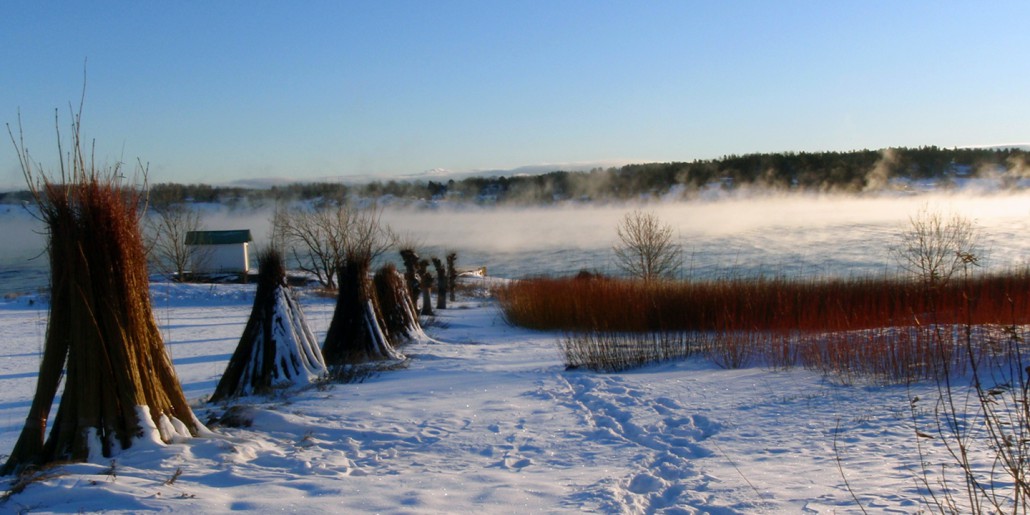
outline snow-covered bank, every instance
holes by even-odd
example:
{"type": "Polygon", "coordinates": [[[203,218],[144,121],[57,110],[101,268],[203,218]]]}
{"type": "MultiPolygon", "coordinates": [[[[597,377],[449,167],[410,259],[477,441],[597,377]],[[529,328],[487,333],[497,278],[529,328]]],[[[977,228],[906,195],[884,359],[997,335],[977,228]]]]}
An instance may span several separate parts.
{"type": "MultiPolygon", "coordinates": [[[[0,507],[13,512],[134,512],[156,510],[208,513],[242,510],[291,512],[424,513],[486,512],[733,513],[776,512],[850,513],[860,511],[836,466],[839,457],[851,488],[866,509],[878,512],[914,512],[922,501],[909,398],[934,395],[931,385],[904,387],[838,386],[808,371],[723,370],[701,360],[668,363],[626,373],[603,375],[564,369],[554,344],[559,335],[507,327],[490,299],[469,299],[440,314],[428,332],[437,342],[404,347],[411,360],[407,369],[383,373],[356,384],[341,384],[274,399],[248,398],[236,404],[246,427],[213,427],[219,436],[164,446],[141,446],[99,463],[66,465],[50,470],[51,477],[29,485],[0,507]]],[[[202,421],[226,409],[201,403],[210,395],[238,341],[250,311],[254,286],[197,286],[160,284],[153,286],[156,315],[186,394],[202,421]]],[[[33,306],[0,305],[0,453],[10,453],[32,398],[47,314],[33,306]]],[[[323,338],[332,314],[333,300],[306,295],[300,301],[317,338],[323,338]]]]}

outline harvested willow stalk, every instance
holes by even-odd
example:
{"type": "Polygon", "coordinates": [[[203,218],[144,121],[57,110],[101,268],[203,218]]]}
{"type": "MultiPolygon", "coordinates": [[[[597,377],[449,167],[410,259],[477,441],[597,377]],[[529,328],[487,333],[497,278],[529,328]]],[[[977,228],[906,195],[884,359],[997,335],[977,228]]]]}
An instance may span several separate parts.
{"type": "Polygon", "coordinates": [[[277,389],[306,386],[325,376],[327,371],[317,340],[309,328],[303,313],[287,283],[286,271],[281,254],[272,248],[260,254],[258,284],[251,314],[239,343],[210,401],[217,402],[240,396],[265,393],[277,389]]]}
{"type": "Polygon", "coordinates": [[[165,443],[195,435],[204,430],[185,399],[151,310],[146,258],[139,226],[144,199],[141,191],[118,186],[121,175],[118,168],[102,172],[85,159],[79,140],[79,115],[73,123],[73,146],[58,181],[34,170],[24,145],[16,143],[26,181],[34,192],[48,230],[48,249],[51,272],[51,309],[37,388],[24,429],[1,473],[12,474],[29,467],[64,460],[83,461],[110,456],[142,439],[165,443]],[[57,413],[47,438],[48,415],[66,365],[66,382],[57,413]]]}
{"type": "Polygon", "coordinates": [[[322,349],[326,364],[332,369],[374,361],[389,360],[401,360],[405,357],[393,348],[383,330],[382,319],[369,276],[371,255],[357,255],[350,253],[338,273],[339,285],[337,304],[322,349]]]}
{"type": "Polygon", "coordinates": [[[392,263],[388,263],[375,273],[373,281],[387,338],[395,346],[414,341],[420,341],[428,339],[421,327],[415,307],[405,283],[404,278],[392,263]]]}

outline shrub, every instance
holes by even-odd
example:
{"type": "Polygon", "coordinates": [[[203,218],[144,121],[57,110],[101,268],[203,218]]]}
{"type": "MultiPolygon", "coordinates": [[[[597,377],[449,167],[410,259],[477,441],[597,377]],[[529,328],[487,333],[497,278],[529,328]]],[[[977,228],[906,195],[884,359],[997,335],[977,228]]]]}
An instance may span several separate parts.
{"type": "Polygon", "coordinates": [[[567,333],[559,342],[559,349],[563,356],[565,363],[568,369],[584,368],[595,371],[606,372],[615,372],[650,364],[689,356],[698,350],[698,346],[687,333],[675,332],[622,333],[598,331],[581,331],[567,333]]]}
{"type": "Polygon", "coordinates": [[[699,281],[644,281],[608,278],[574,279],[541,278],[515,281],[497,290],[497,296],[504,316],[510,324],[541,330],[682,331],[717,331],[721,330],[825,332],[939,324],[1021,324],[1030,322],[1030,269],[1003,274],[979,276],[952,281],[928,297],[920,283],[903,278],[798,279],[770,278],[745,278],[699,281]]]}
{"type": "Polygon", "coordinates": [[[496,291],[503,314],[509,323],[535,329],[566,331],[560,346],[567,365],[607,370],[626,368],[608,363],[647,363],[702,352],[720,366],[734,368],[756,364],[781,368],[802,366],[832,374],[843,384],[862,379],[893,383],[932,378],[942,366],[952,373],[968,372],[972,359],[992,352],[989,335],[1003,326],[1030,323],[1030,273],[1024,270],[1003,274],[953,280],[928,294],[922,283],[904,278],[869,278],[829,279],[741,278],[716,281],[647,281],[593,277],[568,279],[539,278],[514,282],[496,291]],[[668,334],[691,334],[690,351],[654,357],[650,340],[668,334]],[[967,330],[977,342],[973,355],[962,346],[967,330]],[[635,341],[639,357],[631,356],[635,341]]]}

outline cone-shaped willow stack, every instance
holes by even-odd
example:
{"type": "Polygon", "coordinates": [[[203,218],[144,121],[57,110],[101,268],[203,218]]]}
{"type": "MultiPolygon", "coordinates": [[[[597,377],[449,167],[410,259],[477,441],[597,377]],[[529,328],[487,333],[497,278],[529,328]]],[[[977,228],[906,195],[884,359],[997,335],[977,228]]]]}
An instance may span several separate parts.
{"type": "Polygon", "coordinates": [[[117,186],[121,175],[117,168],[101,174],[85,159],[80,148],[76,118],[73,149],[57,183],[44,175],[36,177],[24,147],[19,148],[23,172],[39,203],[41,216],[47,227],[51,276],[51,307],[37,387],[23,430],[0,474],[12,474],[26,467],[67,460],[78,461],[103,459],[131,446],[138,438],[163,443],[196,435],[204,430],[185,398],[152,313],[146,257],[139,227],[144,198],[138,190],[117,186]],[[65,389],[47,437],[48,418],[64,369],[65,389]]]}
{"type": "Polygon", "coordinates": [[[387,337],[392,345],[396,346],[414,341],[420,341],[428,339],[421,327],[416,310],[403,276],[392,263],[387,263],[375,274],[373,281],[383,323],[387,337]]]}
{"type": "Polygon", "coordinates": [[[339,285],[337,304],[322,349],[326,363],[332,369],[374,361],[389,360],[401,360],[405,357],[393,348],[384,333],[377,301],[369,274],[371,257],[366,254],[353,252],[348,254],[338,273],[339,285]]]}
{"type": "Polygon", "coordinates": [[[240,396],[266,393],[276,389],[286,389],[306,386],[326,375],[327,371],[316,338],[309,328],[302,311],[287,283],[287,277],[281,254],[272,248],[260,254],[258,284],[251,314],[239,343],[210,401],[217,402],[240,396]]]}

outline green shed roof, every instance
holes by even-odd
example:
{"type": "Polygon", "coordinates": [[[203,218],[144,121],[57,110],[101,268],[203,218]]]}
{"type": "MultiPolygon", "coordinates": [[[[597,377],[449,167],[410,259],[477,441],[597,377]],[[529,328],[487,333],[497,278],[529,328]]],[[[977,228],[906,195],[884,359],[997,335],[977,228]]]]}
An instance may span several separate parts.
{"type": "Polygon", "coordinates": [[[188,245],[208,245],[241,244],[253,241],[250,230],[221,230],[219,231],[189,231],[186,236],[185,243],[188,245]]]}

